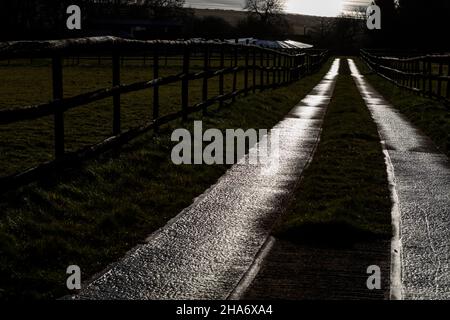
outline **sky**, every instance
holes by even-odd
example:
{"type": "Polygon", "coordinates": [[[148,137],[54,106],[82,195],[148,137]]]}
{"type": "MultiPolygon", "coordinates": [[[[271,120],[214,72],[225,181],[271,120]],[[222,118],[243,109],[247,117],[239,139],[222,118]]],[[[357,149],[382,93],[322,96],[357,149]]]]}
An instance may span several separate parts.
{"type": "MultiPolygon", "coordinates": [[[[286,4],[285,11],[289,13],[295,13],[308,15],[325,16],[335,16],[339,15],[344,7],[348,5],[367,5],[371,0],[285,0],[286,4]]],[[[186,0],[187,6],[198,8],[222,9],[241,10],[244,6],[245,0],[186,0]]]]}

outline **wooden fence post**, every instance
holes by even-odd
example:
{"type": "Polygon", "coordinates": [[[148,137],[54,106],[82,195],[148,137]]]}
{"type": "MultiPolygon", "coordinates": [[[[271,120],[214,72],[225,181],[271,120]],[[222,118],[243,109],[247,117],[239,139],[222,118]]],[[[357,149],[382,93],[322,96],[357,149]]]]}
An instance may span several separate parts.
{"type": "Polygon", "coordinates": [[[273,55],[273,73],[272,86],[275,87],[276,83],[277,67],[277,55],[275,52],[273,55]]]}
{"type": "MultiPolygon", "coordinates": [[[[113,97],[113,136],[120,134],[121,130],[121,118],[120,93],[116,93],[113,97]]],[[[113,78],[112,83],[113,87],[120,86],[120,70],[121,62],[119,54],[115,52],[113,55],[113,78]]]]}
{"type": "MultiPolygon", "coordinates": [[[[400,61],[400,71],[405,72],[407,71],[406,62],[402,61],[401,63],[400,61]]],[[[406,86],[407,84],[407,75],[403,74],[401,74],[402,84],[402,85],[406,86]]]]}
{"type": "Polygon", "coordinates": [[[411,67],[411,62],[407,62],[409,61],[405,62],[406,72],[407,74],[405,75],[406,79],[406,86],[410,88],[412,87],[412,79],[410,73],[412,72],[411,67]]]}
{"type": "MultiPolygon", "coordinates": [[[[159,85],[155,85],[153,89],[153,120],[155,120],[159,118],[159,109],[160,105],[159,96],[159,85]]],[[[159,77],[159,49],[155,47],[153,55],[153,79],[158,79],[159,77]]]]}
{"type": "Polygon", "coordinates": [[[292,57],[290,53],[286,56],[287,61],[286,70],[287,74],[286,78],[287,77],[286,81],[289,83],[291,82],[291,78],[292,74],[291,75],[292,68],[291,63],[292,65],[292,57]]]}
{"type": "Polygon", "coordinates": [[[295,55],[291,57],[291,81],[295,81],[296,80],[297,66],[298,57],[295,55]]]}
{"type": "Polygon", "coordinates": [[[309,73],[310,59],[311,59],[309,54],[306,54],[305,56],[304,65],[305,63],[304,74],[302,75],[305,75],[309,73]]]}
{"type": "MultiPolygon", "coordinates": [[[[223,44],[220,48],[220,68],[222,71],[225,67],[225,54],[223,44]]],[[[224,95],[224,75],[222,72],[219,76],[219,95],[222,96],[224,95]]],[[[221,109],[224,105],[224,101],[222,100],[221,99],[219,104],[221,109]]]]}
{"type": "Polygon", "coordinates": [[[301,66],[299,70],[300,74],[299,73],[299,78],[301,78],[305,76],[307,72],[308,55],[306,54],[302,56],[301,62],[301,66]]]}
{"type": "Polygon", "coordinates": [[[295,63],[296,67],[295,80],[299,80],[303,75],[306,71],[306,54],[305,54],[301,56],[298,56],[295,63]]]}
{"type": "Polygon", "coordinates": [[[405,76],[405,84],[407,87],[411,87],[411,78],[410,73],[411,71],[410,66],[410,62],[406,61],[404,63],[405,70],[403,71],[407,74],[403,75],[405,76]]]}
{"type": "MultiPolygon", "coordinates": [[[[450,80],[447,80],[446,97],[448,100],[450,97],[450,80]]],[[[447,65],[447,73],[448,77],[450,77],[450,59],[447,65]]]]}
{"type": "Polygon", "coordinates": [[[414,77],[414,86],[419,89],[419,83],[420,79],[417,74],[419,73],[420,71],[420,63],[419,61],[415,61],[415,71],[414,71],[416,74],[414,77]]]}
{"type": "Polygon", "coordinates": [[[442,60],[440,60],[439,65],[439,75],[437,91],[438,96],[441,97],[442,95],[442,82],[441,78],[443,74],[443,65],[442,60]]]}
{"type": "Polygon", "coordinates": [[[279,86],[282,82],[282,55],[280,52],[278,55],[277,69],[278,67],[278,84],[279,86]]]}
{"type": "Polygon", "coordinates": [[[264,52],[261,48],[260,50],[260,84],[260,91],[262,92],[264,89],[264,69],[265,65],[264,60],[264,52]]]}
{"type": "Polygon", "coordinates": [[[190,49],[188,45],[187,44],[184,50],[183,61],[183,68],[182,89],[182,120],[187,122],[188,116],[189,93],[189,75],[190,53],[190,49]]]}
{"type": "Polygon", "coordinates": [[[307,54],[304,54],[301,58],[299,62],[299,74],[298,79],[299,79],[305,76],[307,71],[307,54]]]}
{"type": "Polygon", "coordinates": [[[292,80],[295,81],[297,80],[298,67],[300,59],[298,55],[294,55],[292,59],[292,80]]]}
{"type": "MultiPolygon", "coordinates": [[[[387,66],[393,70],[388,70],[386,71],[389,77],[393,80],[394,80],[396,86],[397,84],[397,73],[395,71],[396,66],[396,62],[394,61],[387,61],[387,66]]],[[[382,62],[380,65],[381,66],[383,66],[382,62]]]]}
{"type": "Polygon", "coordinates": [[[245,96],[248,96],[248,85],[249,67],[249,50],[247,46],[245,49],[245,62],[244,79],[244,84],[245,96]]]}
{"type": "MultiPolygon", "coordinates": [[[[407,76],[409,77],[409,87],[412,88],[413,88],[414,84],[413,81],[414,83],[414,77],[411,75],[407,76]]],[[[414,63],[411,61],[409,64],[409,73],[414,73],[414,63]]]]}
{"type": "Polygon", "coordinates": [[[291,60],[292,60],[292,64],[291,68],[292,72],[292,77],[291,81],[293,81],[297,80],[296,78],[297,68],[297,64],[298,58],[297,56],[293,56],[291,60]]]}
{"type": "MultiPolygon", "coordinates": [[[[56,110],[54,116],[54,128],[55,154],[55,158],[58,159],[64,156],[65,151],[64,140],[64,112],[61,110],[56,110]]],[[[63,99],[63,78],[62,59],[60,56],[52,57],[52,74],[53,96],[53,100],[59,100],[63,99]]],[[[60,108],[63,106],[57,106],[60,108]]]]}
{"type": "MultiPolygon", "coordinates": [[[[209,61],[209,50],[208,46],[205,46],[204,55],[204,71],[205,73],[203,79],[202,98],[203,102],[205,102],[208,98],[208,81],[209,61]]],[[[204,107],[203,110],[203,115],[206,115],[206,107],[204,107]]]]}
{"type": "Polygon", "coordinates": [[[257,87],[256,78],[256,74],[257,70],[256,65],[256,49],[254,46],[252,51],[253,55],[253,59],[252,70],[253,86],[252,91],[254,93],[256,93],[256,85],[257,87]]]}
{"type": "Polygon", "coordinates": [[[429,58],[428,65],[428,74],[429,90],[429,97],[431,98],[433,94],[432,79],[432,64],[430,59],[429,58]]]}
{"type": "Polygon", "coordinates": [[[238,49],[237,45],[234,49],[234,66],[236,69],[234,70],[233,77],[233,90],[232,88],[233,93],[232,102],[235,102],[236,98],[237,97],[233,94],[237,92],[237,77],[238,59],[238,49]]]}
{"type": "Polygon", "coordinates": [[[285,57],[285,66],[286,78],[285,82],[288,83],[290,82],[290,62],[291,62],[290,58],[290,54],[287,54],[285,57]]]}
{"type": "Polygon", "coordinates": [[[422,86],[423,94],[426,94],[426,77],[427,71],[425,57],[422,61],[422,86]]]}

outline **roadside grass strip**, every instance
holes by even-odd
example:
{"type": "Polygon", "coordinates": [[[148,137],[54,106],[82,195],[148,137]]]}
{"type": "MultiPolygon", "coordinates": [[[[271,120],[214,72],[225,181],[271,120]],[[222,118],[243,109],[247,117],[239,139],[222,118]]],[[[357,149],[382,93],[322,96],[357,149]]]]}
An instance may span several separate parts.
{"type": "Polygon", "coordinates": [[[390,197],[386,169],[382,150],[376,126],[371,117],[352,79],[346,60],[341,60],[341,69],[334,94],[325,118],[320,142],[314,158],[308,169],[304,172],[303,179],[292,203],[276,230],[277,236],[293,240],[331,243],[353,241],[360,239],[379,237],[385,238],[391,236],[390,197]]]}

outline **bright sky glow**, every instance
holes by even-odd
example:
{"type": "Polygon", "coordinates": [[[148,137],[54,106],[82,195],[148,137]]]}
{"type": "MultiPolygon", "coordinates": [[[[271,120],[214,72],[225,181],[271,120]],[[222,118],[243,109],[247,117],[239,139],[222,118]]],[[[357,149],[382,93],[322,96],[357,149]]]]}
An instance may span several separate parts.
{"type": "Polygon", "coordinates": [[[286,11],[290,13],[294,13],[310,15],[323,16],[337,16],[342,10],[343,0],[288,0],[286,3],[286,11]]]}
{"type": "MultiPolygon", "coordinates": [[[[371,0],[286,0],[286,4],[285,11],[288,13],[294,13],[307,15],[324,16],[329,16],[331,17],[339,15],[344,7],[348,5],[367,5],[371,0]]],[[[246,0],[186,0],[186,6],[190,7],[199,8],[221,9],[238,10],[242,10],[246,0]]]]}

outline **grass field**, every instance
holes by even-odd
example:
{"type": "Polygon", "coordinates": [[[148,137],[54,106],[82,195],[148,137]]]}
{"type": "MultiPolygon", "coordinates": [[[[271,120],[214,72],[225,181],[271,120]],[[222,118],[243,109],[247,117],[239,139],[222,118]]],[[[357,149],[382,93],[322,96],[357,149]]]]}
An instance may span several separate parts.
{"type": "Polygon", "coordinates": [[[355,62],[362,73],[375,88],[378,91],[404,115],[434,141],[435,145],[445,154],[450,155],[450,108],[437,101],[416,95],[407,90],[401,89],[383,78],[371,72],[365,63],[359,59],[355,59],[355,62]]]}
{"type": "Polygon", "coordinates": [[[351,76],[346,59],[341,59],[341,66],[334,94],[325,117],[320,142],[312,163],[304,173],[302,182],[289,209],[276,228],[276,234],[282,238],[297,241],[310,241],[316,244],[323,242],[333,245],[343,242],[355,242],[369,238],[378,237],[388,238],[391,234],[390,197],[388,188],[386,168],[377,129],[351,76]]]}
{"type": "MultiPolygon", "coordinates": [[[[59,297],[68,293],[65,287],[66,267],[75,263],[81,267],[84,280],[117,259],[155,230],[161,227],[220,177],[226,170],[227,166],[174,166],[170,160],[170,153],[174,144],[170,140],[170,134],[175,128],[186,127],[192,130],[192,122],[184,123],[177,121],[163,127],[156,137],[150,132],[122,148],[120,156],[112,158],[107,154],[78,168],[49,176],[46,180],[23,188],[0,197],[0,299],[46,299],[59,297]]],[[[319,72],[293,84],[242,98],[203,119],[203,128],[271,128],[302,98],[318,83],[330,66],[329,61],[319,72]]],[[[2,156],[0,162],[3,172],[15,170],[51,156],[52,142],[52,119],[44,119],[1,129],[1,135],[6,144],[2,144],[2,156]]],[[[2,107],[49,100],[50,91],[48,87],[49,69],[45,66],[19,66],[0,67],[0,74],[8,85],[1,87],[2,107]]],[[[70,149],[96,141],[110,134],[112,105],[109,100],[69,113],[66,117],[70,149]]],[[[66,95],[70,95],[110,84],[110,68],[103,66],[70,67],[65,70],[66,95]]],[[[151,94],[144,91],[123,98],[125,124],[132,125],[151,116],[151,94]]],[[[162,90],[162,107],[165,113],[179,108],[179,87],[174,86],[162,90]]],[[[151,68],[131,66],[124,69],[123,78],[125,82],[148,79],[151,68]]],[[[200,96],[200,83],[191,89],[192,100],[200,96]]],[[[231,86],[228,78],[226,85],[231,86]]]]}
{"type": "MultiPolygon", "coordinates": [[[[45,117],[40,119],[0,126],[0,138],[8,143],[2,144],[0,151],[0,176],[14,173],[53,158],[53,117],[45,117]]],[[[0,74],[3,84],[0,88],[0,109],[18,107],[51,101],[51,69],[49,60],[34,60],[30,66],[30,60],[19,60],[11,61],[11,65],[0,65],[0,74]]],[[[113,108],[112,98],[110,98],[77,108],[65,113],[66,151],[72,151],[101,141],[112,134],[112,124],[113,108]]],[[[64,96],[69,97],[95,90],[112,86],[112,70],[110,61],[103,61],[100,66],[95,59],[90,61],[82,60],[80,65],[74,66],[69,65],[64,67],[64,96]]],[[[149,89],[122,95],[121,99],[122,111],[122,128],[125,129],[142,124],[151,119],[153,102],[153,91],[149,89]]],[[[181,110],[181,83],[160,87],[160,115],[181,110]]],[[[121,71],[121,82],[126,84],[153,79],[152,66],[136,62],[126,62],[121,71]]],[[[202,97],[202,80],[190,81],[189,106],[200,102],[202,97]]],[[[160,76],[176,75],[181,72],[181,61],[171,59],[170,65],[161,67],[160,76]]],[[[218,78],[209,80],[209,98],[219,94],[218,78]]],[[[225,75],[225,92],[231,92],[233,75],[225,75]]],[[[238,75],[238,88],[244,88],[244,75],[241,71],[238,75]]],[[[193,72],[201,70],[202,62],[197,61],[190,66],[193,72]]],[[[218,61],[214,61],[212,68],[218,68],[218,61]]],[[[252,81],[252,72],[248,81],[252,81]]]]}

